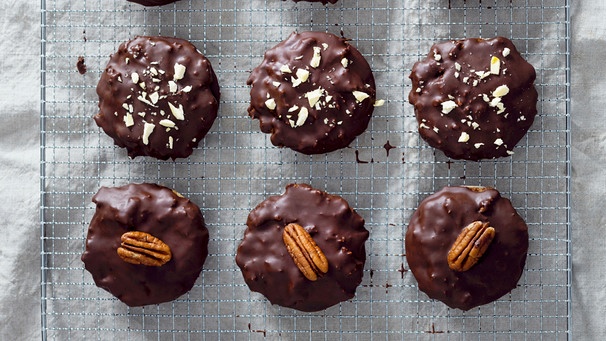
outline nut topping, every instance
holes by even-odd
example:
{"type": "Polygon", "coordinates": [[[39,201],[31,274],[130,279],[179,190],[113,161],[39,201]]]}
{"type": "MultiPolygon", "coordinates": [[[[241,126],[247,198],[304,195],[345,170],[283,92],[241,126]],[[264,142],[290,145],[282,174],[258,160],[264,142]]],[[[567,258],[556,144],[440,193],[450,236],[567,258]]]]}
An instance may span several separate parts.
{"type": "Polygon", "coordinates": [[[488,222],[474,221],[463,229],[452,246],[447,257],[449,267],[453,270],[462,272],[470,269],[478,262],[489,246],[495,235],[495,229],[488,226],[488,222]]]}
{"type": "Polygon", "coordinates": [[[137,231],[131,231],[124,233],[121,237],[121,246],[116,250],[121,259],[128,263],[135,264],[140,264],[148,266],[161,266],[170,261],[172,254],[169,246],[159,239],[145,232],[137,231]]]}
{"type": "Polygon", "coordinates": [[[317,245],[309,233],[301,226],[292,222],[284,228],[283,235],[283,240],[289,253],[296,265],[306,278],[312,281],[316,281],[318,276],[328,271],[328,262],[323,252],[317,245]]]}

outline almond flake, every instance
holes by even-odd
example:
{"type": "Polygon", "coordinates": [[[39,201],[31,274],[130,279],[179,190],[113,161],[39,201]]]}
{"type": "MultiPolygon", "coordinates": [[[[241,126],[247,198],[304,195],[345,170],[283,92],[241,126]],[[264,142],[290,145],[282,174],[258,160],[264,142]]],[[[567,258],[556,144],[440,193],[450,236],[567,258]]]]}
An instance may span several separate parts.
{"type": "Polygon", "coordinates": [[[468,133],[464,132],[462,132],[457,142],[464,143],[468,141],[469,141],[470,137],[468,133]]]}
{"type": "Polygon", "coordinates": [[[475,143],[474,146],[477,150],[478,149],[485,144],[483,143],[475,143]]]}
{"type": "Polygon", "coordinates": [[[150,94],[149,97],[152,103],[155,104],[157,103],[159,98],[159,93],[157,92],[153,92],[155,93],[150,94]]]}
{"type": "Polygon", "coordinates": [[[297,78],[302,82],[300,83],[304,83],[308,80],[310,73],[310,72],[304,69],[297,69],[296,74],[297,78]]]}
{"type": "Polygon", "coordinates": [[[501,138],[497,138],[494,142],[495,145],[500,146],[504,143],[502,139],[501,138]]]}
{"type": "Polygon", "coordinates": [[[431,128],[424,123],[420,123],[419,126],[419,128],[428,129],[429,129],[431,128]]]}
{"type": "Polygon", "coordinates": [[[442,107],[442,113],[446,114],[450,113],[453,109],[457,107],[457,105],[454,101],[450,100],[446,101],[441,103],[442,107]]]}
{"type": "Polygon", "coordinates": [[[134,83],[138,83],[139,81],[139,76],[137,72],[133,72],[131,75],[131,79],[133,82],[134,83]]]}
{"type": "Polygon", "coordinates": [[[500,60],[498,57],[494,56],[491,57],[490,66],[490,73],[494,75],[498,75],[500,72],[500,60]]]}
{"type": "Polygon", "coordinates": [[[142,141],[144,145],[148,145],[149,143],[149,138],[153,131],[156,125],[146,122],[145,121],[144,126],[142,140],[142,141]]]}
{"type": "Polygon", "coordinates": [[[497,114],[500,114],[504,112],[505,111],[505,107],[503,103],[501,102],[500,102],[496,104],[496,106],[498,109],[497,114]]]}
{"type": "Polygon", "coordinates": [[[296,87],[300,85],[301,84],[301,80],[297,78],[293,77],[291,77],[291,82],[293,87],[296,87]]]}
{"type": "Polygon", "coordinates": [[[502,97],[508,94],[509,93],[509,89],[507,85],[500,85],[500,86],[496,88],[493,92],[493,96],[496,97],[502,97]]]}
{"type": "MultiPolygon", "coordinates": [[[[142,95],[138,96],[137,99],[142,102],[148,105],[153,107],[157,107],[156,105],[145,98],[146,92],[143,92],[142,95]]],[[[132,109],[131,110],[132,112],[132,109]]]]}
{"type": "Polygon", "coordinates": [[[497,103],[501,103],[501,99],[500,97],[496,97],[494,98],[489,102],[489,106],[491,107],[495,107],[499,104],[497,103]]]}
{"type": "Polygon", "coordinates": [[[295,105],[287,110],[289,111],[287,112],[293,112],[299,109],[300,108],[296,105],[295,105]]]}
{"type": "Polygon", "coordinates": [[[348,68],[347,67],[349,63],[347,59],[346,58],[342,58],[341,60],[341,64],[344,68],[348,68]]]}
{"type": "Polygon", "coordinates": [[[310,107],[314,107],[319,100],[323,94],[323,90],[322,88],[318,88],[318,89],[308,92],[303,96],[306,98],[307,98],[309,103],[310,107]]]}
{"type": "Polygon", "coordinates": [[[134,122],[133,117],[131,113],[126,113],[123,119],[126,127],[129,127],[134,125],[134,122]]]}
{"type": "Polygon", "coordinates": [[[272,82],[272,84],[276,87],[278,87],[282,84],[280,82],[276,81],[272,82]]]}
{"type": "Polygon", "coordinates": [[[295,125],[296,127],[301,126],[304,124],[307,119],[308,115],[308,109],[304,107],[303,106],[299,112],[297,120],[295,125]]]}
{"type": "Polygon", "coordinates": [[[503,57],[507,57],[510,53],[511,51],[510,49],[506,47],[506,48],[503,49],[502,53],[503,57]]]}
{"type": "Polygon", "coordinates": [[[169,149],[173,149],[173,138],[174,137],[170,136],[168,138],[168,143],[169,149]]]}
{"type": "Polygon", "coordinates": [[[359,91],[353,91],[352,93],[355,98],[357,103],[360,103],[366,99],[370,97],[367,93],[359,91]]]}
{"type": "Polygon", "coordinates": [[[192,86],[187,86],[182,89],[182,91],[186,93],[188,93],[192,90],[192,86]]]}
{"type": "Polygon", "coordinates": [[[442,56],[436,51],[434,51],[434,58],[436,61],[440,61],[442,58],[442,56]]]}
{"type": "Polygon", "coordinates": [[[272,98],[271,98],[265,101],[265,103],[266,107],[270,110],[274,110],[276,107],[276,103],[274,99],[272,98]]]}
{"type": "Polygon", "coordinates": [[[169,102],[168,104],[171,111],[171,112],[176,119],[180,120],[184,120],[184,112],[182,104],[181,105],[180,103],[178,108],[173,105],[173,104],[169,102]]]}
{"type": "Polygon", "coordinates": [[[321,48],[316,46],[314,48],[313,46],[314,53],[312,58],[310,62],[310,66],[314,68],[320,67],[319,66],[321,61],[321,57],[320,52],[321,54],[321,48]]]}
{"type": "Polygon", "coordinates": [[[177,81],[178,80],[183,79],[184,76],[186,71],[186,67],[184,65],[177,63],[175,63],[174,67],[174,71],[173,80],[177,81]]]}
{"type": "Polygon", "coordinates": [[[153,75],[158,75],[158,72],[156,68],[152,67],[150,67],[150,73],[153,75]]]}
{"type": "Polygon", "coordinates": [[[164,119],[159,122],[160,126],[161,125],[168,128],[171,128],[175,127],[175,123],[173,121],[166,119],[164,119]]]}
{"type": "Polygon", "coordinates": [[[385,100],[381,99],[378,100],[377,99],[373,105],[375,107],[380,107],[384,105],[385,104],[385,100]]]}
{"type": "Polygon", "coordinates": [[[326,43],[322,43],[322,44],[324,51],[328,49],[329,45],[326,43]]]}
{"type": "Polygon", "coordinates": [[[455,67],[456,71],[461,71],[461,65],[457,62],[455,62],[455,67]]]}

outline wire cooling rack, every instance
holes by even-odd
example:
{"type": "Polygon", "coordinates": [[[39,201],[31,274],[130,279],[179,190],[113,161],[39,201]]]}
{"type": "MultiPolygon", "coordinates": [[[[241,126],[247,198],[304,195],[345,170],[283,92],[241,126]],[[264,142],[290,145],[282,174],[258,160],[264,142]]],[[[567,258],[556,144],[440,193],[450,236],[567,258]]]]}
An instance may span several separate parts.
{"type": "Polygon", "coordinates": [[[147,8],[121,0],[42,0],[41,215],[42,237],[42,338],[56,340],[263,340],[267,339],[302,340],[465,340],[469,339],[522,340],[562,340],[570,337],[570,278],[569,163],[569,6],[567,0],[428,0],[342,0],[334,5],[272,0],[185,0],[159,8],[147,8]],[[539,98],[537,120],[510,158],[478,162],[454,161],[431,149],[418,137],[412,106],[407,103],[410,67],[425,55],[433,42],[454,38],[508,36],[536,69],[539,98]],[[234,260],[249,210],[269,195],[282,193],[286,185],[297,181],[343,196],[366,220],[370,234],[364,278],[354,299],[317,313],[303,313],[269,304],[263,296],[249,291],[234,260]],[[245,82],[250,72],[261,60],[264,52],[296,30],[328,31],[346,36],[364,54],[374,70],[379,96],[387,102],[376,110],[368,130],[345,149],[325,155],[307,156],[273,146],[246,113],[250,92],[245,82]],[[89,222],[95,209],[90,199],[100,186],[117,186],[132,182],[156,182],[176,189],[201,206],[211,234],[209,257],[193,290],[173,302],[139,308],[129,308],[96,286],[80,260],[89,222]],[[219,116],[209,134],[190,158],[170,162],[141,157],[131,161],[92,121],[98,107],[95,86],[111,54],[121,42],[140,34],[176,36],[192,41],[211,61],[221,84],[222,98],[219,116]],[[403,235],[411,214],[423,198],[446,185],[491,185],[511,200],[530,227],[530,248],[525,270],[517,288],[499,300],[467,312],[450,309],[420,292],[406,262],[403,235]],[[82,76],[76,69],[77,58],[83,57],[88,71],[82,76]]]}

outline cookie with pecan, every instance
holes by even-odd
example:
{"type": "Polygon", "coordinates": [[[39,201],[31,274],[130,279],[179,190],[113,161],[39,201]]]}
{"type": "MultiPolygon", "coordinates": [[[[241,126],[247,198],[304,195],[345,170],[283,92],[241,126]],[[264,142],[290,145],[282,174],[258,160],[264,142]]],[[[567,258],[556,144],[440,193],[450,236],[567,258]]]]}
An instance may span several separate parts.
{"type": "Polygon", "coordinates": [[[208,252],[207,247],[209,236],[200,208],[188,199],[166,187],[146,183],[127,185],[113,188],[103,187],[93,197],[93,201],[96,205],[96,210],[90,224],[86,241],[86,249],[81,258],[86,268],[91,274],[96,285],[108,291],[129,306],[141,306],[171,301],[186,293],[192,288],[202,269],[208,252]]]}
{"type": "Polygon", "coordinates": [[[322,310],[341,302],[352,298],[363,277],[363,270],[366,258],[365,243],[370,233],[364,228],[364,219],[353,210],[343,198],[315,189],[308,185],[300,184],[292,184],[287,186],[284,194],[267,198],[251,211],[247,220],[247,227],[242,241],[237,250],[236,261],[242,272],[245,281],[251,290],[262,294],[273,304],[308,312],[322,310]]]}
{"type": "Polygon", "coordinates": [[[466,310],[491,302],[503,296],[515,288],[523,272],[527,255],[529,240],[527,225],[508,199],[502,197],[498,191],[493,188],[456,186],[446,187],[424,199],[412,216],[405,237],[406,258],[410,269],[417,281],[419,289],[432,298],[440,300],[450,307],[466,310]]]}

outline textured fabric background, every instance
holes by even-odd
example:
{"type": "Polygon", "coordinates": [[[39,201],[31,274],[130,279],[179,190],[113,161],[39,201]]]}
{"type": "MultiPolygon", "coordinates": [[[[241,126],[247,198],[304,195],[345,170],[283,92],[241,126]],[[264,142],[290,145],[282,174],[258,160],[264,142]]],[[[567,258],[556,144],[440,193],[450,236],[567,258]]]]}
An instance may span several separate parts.
{"type": "MultiPolygon", "coordinates": [[[[40,338],[40,235],[39,212],[39,134],[40,0],[0,1],[0,27],[3,36],[0,44],[0,112],[0,216],[0,340],[35,340],[40,338]]],[[[606,83],[604,76],[606,69],[603,59],[606,54],[606,5],[603,1],[572,1],[572,158],[573,280],[573,339],[598,340],[606,338],[606,304],[606,265],[604,229],[605,218],[600,215],[606,201],[606,155],[606,122],[604,111],[606,107],[606,83]]]]}

